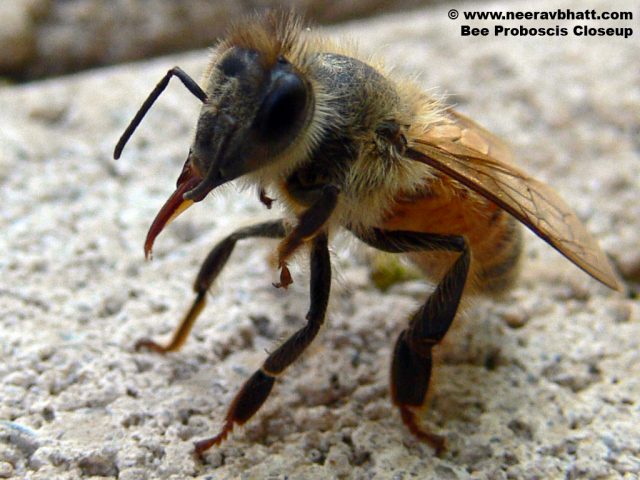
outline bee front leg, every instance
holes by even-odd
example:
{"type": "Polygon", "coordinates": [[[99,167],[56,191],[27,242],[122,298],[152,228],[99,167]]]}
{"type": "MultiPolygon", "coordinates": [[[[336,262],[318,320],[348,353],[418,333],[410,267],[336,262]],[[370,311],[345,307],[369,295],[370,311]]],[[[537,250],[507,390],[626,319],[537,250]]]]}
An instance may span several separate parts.
{"type": "Polygon", "coordinates": [[[241,425],[248,421],[260,408],[269,396],[276,379],[288,366],[296,360],[311,343],[319,331],[324,320],[330,294],[331,274],[331,269],[327,235],[323,232],[316,235],[312,241],[310,265],[310,305],[306,318],[307,324],[296,332],[266,359],[261,368],[250,377],[232,401],[225,418],[225,422],[221,430],[216,436],[196,442],[195,447],[196,453],[200,455],[209,448],[224,441],[233,428],[235,424],[241,425]]]}
{"type": "Polygon", "coordinates": [[[338,200],[339,190],[337,186],[329,184],[322,187],[319,192],[319,198],[314,202],[312,206],[301,214],[295,227],[278,245],[277,254],[278,266],[281,270],[280,282],[273,285],[279,288],[281,287],[286,288],[293,282],[286,261],[302,244],[315,236],[324,226],[335,209],[338,200]]]}
{"type": "Polygon", "coordinates": [[[433,251],[440,250],[460,252],[459,256],[421,308],[411,317],[408,328],[401,332],[394,347],[391,371],[391,393],[394,404],[398,406],[403,421],[414,435],[430,444],[438,455],[444,451],[446,441],[443,437],[424,430],[419,424],[417,414],[425,404],[431,375],[433,361],[432,348],[441,342],[454,320],[464,289],[470,266],[470,252],[466,241],[462,236],[432,234],[403,231],[386,231],[374,229],[371,234],[361,238],[367,243],[381,250],[393,253],[413,251],[433,251]]]}
{"type": "Polygon", "coordinates": [[[137,341],[135,345],[136,350],[146,348],[159,353],[163,353],[180,350],[185,341],[198,316],[206,304],[206,293],[227,262],[238,240],[255,237],[272,238],[283,238],[287,234],[283,219],[257,224],[236,230],[217,244],[208,255],[202,265],[194,283],[194,289],[196,297],[191,307],[174,333],[172,338],[167,345],[161,345],[149,339],[144,338],[137,341]]]}

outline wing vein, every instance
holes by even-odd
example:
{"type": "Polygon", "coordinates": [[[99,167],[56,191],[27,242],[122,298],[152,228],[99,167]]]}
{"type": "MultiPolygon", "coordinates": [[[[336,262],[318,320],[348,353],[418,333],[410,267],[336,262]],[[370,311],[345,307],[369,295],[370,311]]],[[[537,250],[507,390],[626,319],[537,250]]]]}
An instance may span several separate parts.
{"type": "Polygon", "coordinates": [[[450,110],[448,124],[438,126],[454,126],[462,129],[462,134],[456,137],[438,136],[438,128],[429,130],[410,141],[406,154],[407,158],[424,163],[439,171],[491,201],[511,214],[577,266],[593,277],[611,288],[618,289],[618,283],[606,256],[575,214],[550,187],[526,174],[511,163],[511,154],[508,148],[497,138],[465,117],[450,110]],[[472,134],[475,142],[467,141],[490,153],[486,154],[463,143],[465,132],[472,134]]]}

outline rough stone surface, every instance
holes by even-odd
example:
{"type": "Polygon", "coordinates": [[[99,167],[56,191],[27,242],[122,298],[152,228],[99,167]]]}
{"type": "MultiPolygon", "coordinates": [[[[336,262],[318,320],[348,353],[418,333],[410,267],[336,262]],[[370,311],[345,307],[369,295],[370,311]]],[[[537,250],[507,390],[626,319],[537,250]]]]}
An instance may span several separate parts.
{"type": "MultiPolygon", "coordinates": [[[[640,311],[634,274],[627,275],[624,292],[612,292],[592,280],[531,234],[527,236],[526,261],[521,280],[503,301],[477,300],[441,349],[431,404],[424,423],[447,437],[449,450],[441,459],[407,432],[387,396],[387,367],[394,338],[429,287],[419,280],[396,285],[383,294],[371,286],[366,256],[339,237],[334,248],[335,279],[328,324],[309,354],[287,371],[259,415],[199,462],[191,455],[192,442],[219,429],[229,399],[279,340],[302,324],[307,305],[306,266],[292,269],[296,282],[286,293],[270,286],[277,276],[265,261],[274,245],[267,242],[241,243],[209,299],[209,305],[182,351],[164,357],[132,351],[138,337],[167,338],[192,298],[190,286],[199,264],[213,243],[239,225],[277,214],[264,210],[253,193],[230,187],[187,212],[158,239],[153,263],[143,262],[142,245],[147,226],[172,189],[186,153],[198,110],[197,102],[176,81],[155,106],[117,164],[110,159],[114,143],[140,103],[168,67],[178,64],[196,75],[207,64],[205,51],[138,65],[106,69],[62,79],[0,89],[0,441],[0,476],[7,478],[241,479],[426,478],[459,479],[638,478],[640,473],[640,311]]],[[[353,23],[326,32],[360,39],[363,50],[375,50],[393,60],[401,72],[420,75],[424,85],[450,94],[449,101],[515,145],[522,167],[553,185],[580,215],[614,261],[632,271],[640,239],[639,179],[640,79],[637,74],[638,31],[632,38],[460,38],[457,23],[441,8],[353,23]]],[[[536,8],[580,8],[577,1],[536,3],[536,8]]],[[[526,8],[524,2],[483,6],[487,9],[526,8]]],[[[593,8],[604,9],[608,2],[593,1],[593,8]]]]}
{"type": "Polygon", "coordinates": [[[114,0],[106,2],[101,0],[4,0],[0,5],[0,74],[24,79],[56,75],[96,66],[140,59],[167,53],[207,47],[223,34],[230,23],[248,12],[270,8],[291,8],[319,22],[326,23],[372,15],[385,11],[413,8],[439,0],[401,0],[390,2],[383,0],[320,1],[314,0],[194,0],[176,2],[172,0],[114,0]]]}

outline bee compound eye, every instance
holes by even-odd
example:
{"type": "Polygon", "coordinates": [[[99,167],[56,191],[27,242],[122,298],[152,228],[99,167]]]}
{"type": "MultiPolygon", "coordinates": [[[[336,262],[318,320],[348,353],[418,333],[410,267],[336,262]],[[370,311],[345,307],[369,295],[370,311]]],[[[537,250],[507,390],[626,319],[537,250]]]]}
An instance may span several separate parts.
{"type": "Polygon", "coordinates": [[[254,126],[260,134],[269,139],[278,140],[287,135],[295,133],[300,127],[307,104],[307,90],[306,86],[300,77],[294,73],[284,73],[277,78],[261,105],[255,120],[254,126]]]}

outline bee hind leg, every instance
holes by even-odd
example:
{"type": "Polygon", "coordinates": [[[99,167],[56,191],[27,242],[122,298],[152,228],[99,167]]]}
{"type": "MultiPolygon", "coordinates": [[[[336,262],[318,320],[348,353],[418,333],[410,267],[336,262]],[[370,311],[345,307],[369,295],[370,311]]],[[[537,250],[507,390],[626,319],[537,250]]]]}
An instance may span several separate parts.
{"type": "Polygon", "coordinates": [[[229,235],[217,244],[208,255],[202,265],[194,283],[194,289],[196,297],[191,307],[176,330],[168,344],[162,345],[152,340],[145,338],[138,340],[135,345],[136,351],[145,348],[160,353],[165,353],[179,350],[186,340],[198,316],[206,304],[206,296],[207,292],[227,262],[238,240],[255,237],[272,238],[283,238],[287,234],[283,219],[253,225],[239,229],[229,235]]]}
{"type": "Polygon", "coordinates": [[[466,240],[461,236],[399,231],[384,231],[375,229],[369,236],[362,239],[376,248],[393,253],[413,251],[430,251],[443,250],[461,253],[423,306],[411,317],[408,328],[400,333],[393,352],[391,372],[391,393],[394,404],[399,408],[403,422],[415,436],[431,445],[439,456],[445,449],[445,438],[427,431],[419,425],[418,413],[425,404],[433,365],[432,348],[442,340],[453,322],[463,293],[470,266],[470,253],[466,240]]]}

